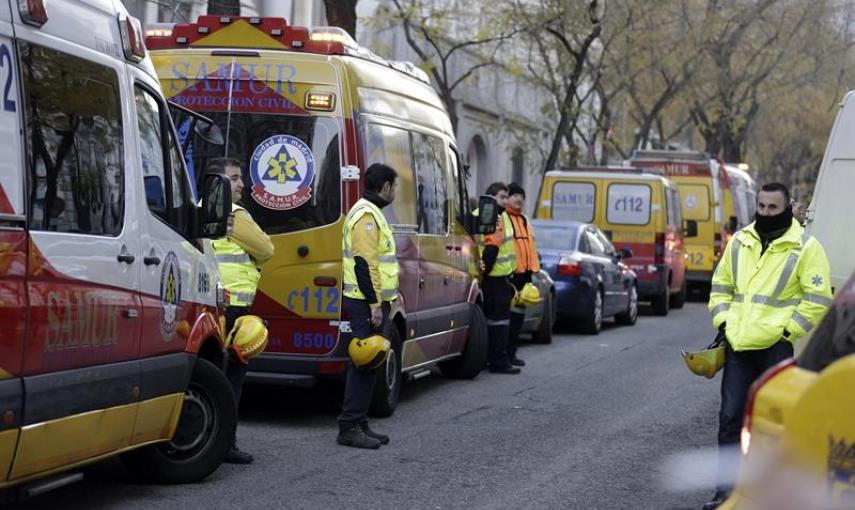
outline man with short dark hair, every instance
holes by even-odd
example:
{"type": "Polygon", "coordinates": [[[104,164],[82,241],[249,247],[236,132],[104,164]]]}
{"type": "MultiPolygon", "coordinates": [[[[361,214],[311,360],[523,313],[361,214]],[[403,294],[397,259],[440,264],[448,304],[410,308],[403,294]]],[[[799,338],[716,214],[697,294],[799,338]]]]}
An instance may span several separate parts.
{"type": "MultiPolygon", "coordinates": [[[[343,308],[347,313],[353,338],[365,339],[379,333],[389,339],[392,326],[389,319],[392,301],[397,299],[399,270],[393,233],[381,210],[395,200],[397,185],[397,172],[389,166],[376,163],[367,168],[364,179],[365,189],[364,196],[351,208],[344,221],[342,246],[343,256],[343,308]]],[[[374,432],[368,425],[367,416],[376,377],[376,370],[355,367],[352,362],[348,362],[342,411],[338,418],[339,430],[337,444],[359,448],[376,449],[390,441],[388,436],[374,432]]],[[[398,350],[402,346],[392,346],[398,350]]]]}
{"type": "Polygon", "coordinates": [[[738,232],[731,238],[713,275],[709,304],[714,327],[725,333],[725,363],[721,386],[721,407],[719,417],[719,473],[715,496],[702,507],[706,510],[715,509],[728,498],[738,462],[737,449],[749,387],[764,371],[781,361],[793,356],[793,344],[819,322],[831,304],[830,269],[824,249],[816,239],[807,235],[792,214],[789,190],[781,183],[768,183],[760,189],[754,222],[738,232]]]}
{"type": "MultiPolygon", "coordinates": [[[[234,225],[229,236],[212,241],[222,284],[229,293],[229,301],[226,311],[226,329],[223,333],[227,336],[238,318],[249,313],[249,309],[254,299],[260,277],[260,266],[273,256],[274,248],[270,239],[255,222],[247,210],[238,204],[242,197],[244,185],[240,161],[230,158],[219,158],[209,161],[205,172],[223,175],[229,179],[232,193],[232,213],[234,225]]],[[[233,353],[229,358],[226,374],[231,384],[234,393],[236,405],[240,402],[242,387],[247,371],[247,365],[233,353]]],[[[253,456],[239,449],[235,440],[227,456],[225,462],[240,464],[248,464],[253,462],[253,456]]]]}
{"type": "Polygon", "coordinates": [[[512,366],[507,356],[507,346],[510,323],[509,315],[513,291],[508,278],[512,274],[515,263],[515,256],[512,230],[504,209],[507,200],[508,190],[504,183],[496,182],[489,185],[485,193],[496,198],[499,214],[495,231],[478,240],[481,247],[481,263],[483,270],[483,277],[481,282],[484,299],[483,308],[488,328],[488,368],[490,372],[502,374],[519,374],[521,369],[512,366]]]}

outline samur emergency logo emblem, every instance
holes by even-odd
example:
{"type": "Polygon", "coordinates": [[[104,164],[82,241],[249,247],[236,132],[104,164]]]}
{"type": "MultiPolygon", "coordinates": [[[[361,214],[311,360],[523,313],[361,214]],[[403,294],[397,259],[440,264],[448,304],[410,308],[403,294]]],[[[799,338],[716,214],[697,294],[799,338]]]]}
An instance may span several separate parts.
{"type": "Polygon", "coordinates": [[[162,312],[161,325],[161,333],[164,340],[171,340],[175,333],[178,320],[180,300],[181,300],[182,285],[180,267],[178,259],[174,252],[170,252],[166,255],[162,269],[160,287],[160,296],[162,312]]]}
{"type": "Polygon", "coordinates": [[[261,142],[253,152],[250,162],[250,174],[252,182],[251,197],[262,206],[275,210],[288,210],[296,208],[307,202],[311,197],[311,189],[314,179],[315,161],[310,147],[298,138],[288,135],[274,135],[261,142]]]}

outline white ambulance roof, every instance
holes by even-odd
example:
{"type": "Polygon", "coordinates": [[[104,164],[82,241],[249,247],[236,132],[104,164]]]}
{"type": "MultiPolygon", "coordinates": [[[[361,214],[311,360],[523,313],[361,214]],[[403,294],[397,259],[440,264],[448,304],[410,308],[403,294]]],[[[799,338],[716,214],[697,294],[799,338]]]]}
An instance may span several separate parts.
{"type": "MultiPolygon", "coordinates": [[[[47,35],[85,47],[113,57],[127,63],[135,65],[156,78],[153,66],[148,54],[143,61],[137,64],[125,59],[118,19],[119,14],[129,14],[120,0],[45,0],[48,21],[40,27],[25,24],[21,19],[18,9],[12,9],[16,33],[18,35],[25,31],[47,35]]],[[[17,0],[12,0],[12,4],[17,4],[17,0]]],[[[139,37],[145,37],[142,32],[139,37]]]]}

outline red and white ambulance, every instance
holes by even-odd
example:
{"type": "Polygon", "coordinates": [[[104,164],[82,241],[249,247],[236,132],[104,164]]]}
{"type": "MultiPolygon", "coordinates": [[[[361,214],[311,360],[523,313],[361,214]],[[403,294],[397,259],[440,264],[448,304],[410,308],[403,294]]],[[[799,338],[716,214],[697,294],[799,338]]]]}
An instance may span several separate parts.
{"type": "Polygon", "coordinates": [[[223,348],[217,313],[218,275],[210,244],[201,238],[225,234],[230,206],[228,184],[223,177],[209,176],[204,184],[200,208],[189,180],[166,103],[141,38],[140,27],[118,0],[0,0],[0,285],[0,488],[50,477],[52,486],[76,478],[65,471],[125,451],[128,464],[149,479],[171,482],[197,481],[217,469],[232,441],[236,417],[232,393],[222,370],[223,348]]]}

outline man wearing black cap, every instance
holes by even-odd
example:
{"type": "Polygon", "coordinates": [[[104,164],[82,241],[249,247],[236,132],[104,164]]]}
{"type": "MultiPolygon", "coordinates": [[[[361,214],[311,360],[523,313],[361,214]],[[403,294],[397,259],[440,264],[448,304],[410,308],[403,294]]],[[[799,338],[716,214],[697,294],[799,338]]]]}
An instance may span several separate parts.
{"type": "MultiPolygon", "coordinates": [[[[511,277],[511,282],[519,293],[525,284],[532,282],[532,273],[540,271],[540,265],[533,228],[527,216],[522,212],[525,205],[525,190],[517,183],[513,182],[508,185],[508,200],[505,211],[510,219],[514,232],[516,259],[516,267],[511,277]]],[[[510,319],[510,327],[508,343],[508,356],[512,365],[517,366],[524,366],[525,362],[516,355],[519,334],[525,317],[525,309],[517,306],[511,308],[510,319]]]]}

